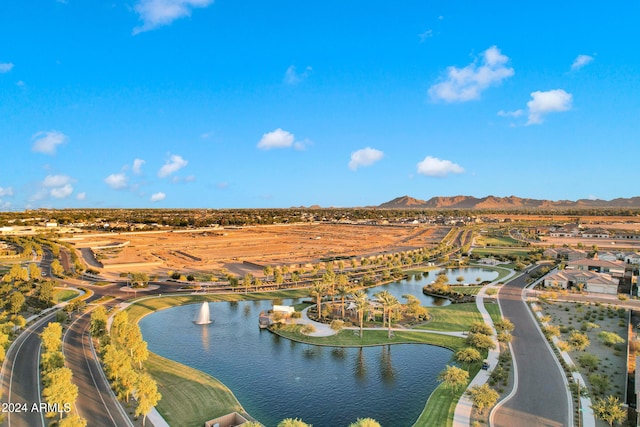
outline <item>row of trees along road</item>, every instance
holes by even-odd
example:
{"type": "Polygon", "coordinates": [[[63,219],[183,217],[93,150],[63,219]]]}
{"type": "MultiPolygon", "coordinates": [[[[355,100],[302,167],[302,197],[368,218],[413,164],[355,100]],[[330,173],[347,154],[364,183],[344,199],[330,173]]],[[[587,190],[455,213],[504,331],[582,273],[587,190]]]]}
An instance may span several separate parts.
{"type": "Polygon", "coordinates": [[[145,425],[147,415],[161,398],[155,380],[144,369],[143,362],[147,360],[149,353],[146,342],[142,339],[142,335],[138,325],[129,322],[127,311],[120,311],[113,318],[110,335],[107,330],[107,323],[108,315],[104,306],[100,306],[91,313],[90,329],[92,336],[98,340],[103,363],[108,376],[112,381],[119,398],[129,402],[131,396],[135,397],[137,404],[135,411],[136,416],[143,415],[143,425],[145,425]]]}
{"type": "MultiPolygon", "coordinates": [[[[44,387],[42,394],[51,409],[57,409],[59,416],[58,427],[83,427],[87,426],[87,421],[76,413],[75,404],[78,394],[78,388],[72,381],[72,371],[65,366],[65,359],[62,351],[62,325],[56,321],[47,325],[41,334],[43,352],[41,356],[41,370],[44,387]]],[[[51,419],[56,416],[56,412],[49,412],[45,415],[51,419]]]]}

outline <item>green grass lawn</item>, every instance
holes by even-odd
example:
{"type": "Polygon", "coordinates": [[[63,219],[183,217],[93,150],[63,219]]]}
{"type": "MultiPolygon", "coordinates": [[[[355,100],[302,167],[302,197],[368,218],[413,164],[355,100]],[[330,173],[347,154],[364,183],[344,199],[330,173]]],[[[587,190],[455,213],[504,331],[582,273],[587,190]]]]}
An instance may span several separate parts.
{"type": "Polygon", "coordinates": [[[473,254],[482,257],[487,257],[493,255],[499,256],[504,255],[511,255],[524,257],[533,252],[535,248],[513,247],[489,247],[485,248],[473,248],[473,254]]]}
{"type": "Polygon", "coordinates": [[[453,285],[455,286],[451,286],[451,290],[459,293],[465,295],[477,295],[480,290],[483,286],[457,286],[453,285]]]}
{"type": "Polygon", "coordinates": [[[499,306],[497,303],[492,303],[485,300],[484,305],[494,323],[502,320],[502,318],[499,306]]]}
{"type": "Polygon", "coordinates": [[[365,330],[361,339],[358,330],[345,329],[335,335],[326,337],[313,337],[305,335],[300,332],[302,326],[296,325],[289,325],[274,332],[284,337],[292,340],[315,345],[332,346],[343,346],[354,347],[409,343],[418,343],[434,345],[447,348],[456,351],[464,347],[464,339],[440,334],[430,334],[425,332],[407,331],[393,331],[392,337],[389,339],[387,330],[383,329],[374,331],[370,330],[365,330]]]}
{"type": "Polygon", "coordinates": [[[429,307],[428,309],[432,319],[427,323],[416,328],[423,329],[452,332],[467,331],[471,324],[476,321],[482,321],[482,317],[478,311],[475,302],[471,303],[453,304],[443,307],[429,307]]]}
{"type": "Polygon", "coordinates": [[[53,295],[53,298],[56,304],[58,303],[67,301],[79,295],[78,291],[67,289],[63,289],[59,290],[56,290],[53,295]]]}
{"type": "Polygon", "coordinates": [[[480,246],[519,246],[522,244],[519,241],[507,236],[477,236],[476,239],[476,244],[480,246]]]}
{"type": "Polygon", "coordinates": [[[231,391],[223,384],[214,378],[200,371],[151,353],[144,365],[145,369],[154,377],[158,385],[158,390],[162,396],[156,408],[170,425],[201,427],[204,421],[218,417],[234,411],[242,413],[244,410],[231,391]]]}

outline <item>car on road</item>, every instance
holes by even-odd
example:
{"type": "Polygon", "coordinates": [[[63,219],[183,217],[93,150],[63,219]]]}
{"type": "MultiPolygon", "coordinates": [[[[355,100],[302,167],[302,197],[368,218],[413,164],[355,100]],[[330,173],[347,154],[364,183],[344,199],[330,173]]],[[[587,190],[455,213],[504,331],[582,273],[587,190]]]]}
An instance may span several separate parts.
{"type": "Polygon", "coordinates": [[[488,370],[490,366],[488,362],[488,361],[484,360],[482,366],[482,370],[488,370]]]}

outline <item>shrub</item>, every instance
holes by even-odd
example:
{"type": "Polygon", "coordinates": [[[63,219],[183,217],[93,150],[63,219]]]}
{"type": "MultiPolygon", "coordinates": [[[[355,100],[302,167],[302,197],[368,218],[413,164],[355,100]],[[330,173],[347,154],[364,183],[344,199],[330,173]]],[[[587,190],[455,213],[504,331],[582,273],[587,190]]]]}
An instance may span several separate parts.
{"type": "Polygon", "coordinates": [[[601,339],[606,346],[611,347],[616,344],[624,343],[625,341],[624,339],[615,333],[606,331],[603,331],[598,334],[598,338],[601,339]]]}
{"type": "Polygon", "coordinates": [[[310,334],[316,332],[316,329],[314,325],[310,324],[306,324],[301,328],[301,332],[304,334],[310,334]]]}
{"type": "Polygon", "coordinates": [[[343,329],[344,325],[344,321],[340,320],[333,320],[330,325],[331,329],[335,331],[339,331],[343,329]]]}

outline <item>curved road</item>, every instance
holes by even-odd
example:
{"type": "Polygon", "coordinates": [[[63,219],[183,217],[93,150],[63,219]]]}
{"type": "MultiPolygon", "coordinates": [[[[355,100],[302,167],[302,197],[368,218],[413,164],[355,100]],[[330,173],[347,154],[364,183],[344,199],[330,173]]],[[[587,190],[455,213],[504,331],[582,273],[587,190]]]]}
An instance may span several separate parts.
{"type": "Polygon", "coordinates": [[[3,406],[5,418],[3,425],[14,427],[45,427],[49,424],[44,419],[44,414],[34,409],[33,404],[40,406],[39,356],[41,343],[39,333],[56,317],[54,312],[30,325],[13,343],[6,356],[2,372],[2,403],[12,406],[3,406]]]}
{"type": "Polygon", "coordinates": [[[515,393],[499,404],[491,414],[491,426],[496,427],[558,427],[571,426],[573,422],[573,412],[567,387],[564,380],[564,373],[552,353],[546,339],[542,336],[530,311],[522,299],[522,291],[526,284],[525,279],[529,275],[523,275],[504,285],[498,293],[498,300],[504,316],[514,324],[513,339],[511,343],[512,355],[514,359],[515,393]]]}

